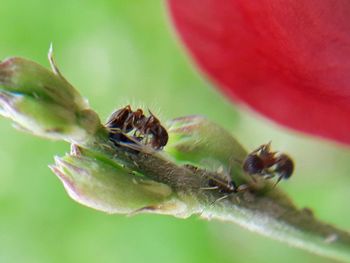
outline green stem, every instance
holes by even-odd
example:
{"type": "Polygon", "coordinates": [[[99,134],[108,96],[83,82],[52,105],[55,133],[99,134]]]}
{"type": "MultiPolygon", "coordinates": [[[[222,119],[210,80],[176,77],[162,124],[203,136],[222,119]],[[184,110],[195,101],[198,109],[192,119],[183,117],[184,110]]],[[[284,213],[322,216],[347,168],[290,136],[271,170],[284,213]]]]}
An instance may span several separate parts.
{"type": "Polygon", "coordinates": [[[86,102],[61,74],[55,63],[51,52],[49,56],[53,72],[31,61],[19,58],[13,58],[0,63],[0,114],[12,120],[24,130],[43,137],[68,141],[72,144],[72,152],[64,157],[56,157],[56,164],[50,167],[63,183],[68,193],[75,201],[95,209],[110,213],[129,214],[144,212],[166,214],[184,218],[195,215],[208,219],[217,219],[232,223],[236,223],[250,230],[317,254],[339,260],[350,262],[350,234],[321,222],[314,217],[310,209],[298,209],[289,198],[277,188],[273,188],[269,182],[264,180],[255,183],[242,171],[242,161],[248,153],[231,134],[216,124],[201,116],[191,116],[175,119],[169,122],[169,142],[163,151],[156,151],[149,146],[137,142],[127,144],[110,142],[107,129],[101,124],[99,116],[89,107],[86,102]],[[208,189],[214,176],[233,181],[238,185],[247,185],[249,189],[243,192],[227,194],[221,193],[219,189],[208,189]]]}

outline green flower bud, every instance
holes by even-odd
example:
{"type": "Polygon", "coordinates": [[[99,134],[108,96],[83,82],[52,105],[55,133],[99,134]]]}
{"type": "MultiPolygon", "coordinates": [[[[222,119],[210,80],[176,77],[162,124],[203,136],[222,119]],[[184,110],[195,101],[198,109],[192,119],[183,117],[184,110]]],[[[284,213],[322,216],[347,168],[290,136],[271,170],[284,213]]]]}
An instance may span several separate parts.
{"type": "Polygon", "coordinates": [[[50,167],[55,174],[59,177],[71,198],[80,203],[89,207],[102,211],[110,213],[132,213],[136,211],[153,211],[159,213],[169,213],[173,214],[176,210],[183,209],[182,202],[175,198],[172,189],[167,185],[150,180],[138,175],[110,160],[100,156],[93,157],[92,151],[85,155],[84,150],[74,147],[72,153],[61,158],[55,157],[55,164],[50,167]]]}
{"type": "Polygon", "coordinates": [[[242,172],[241,165],[243,160],[246,156],[247,152],[233,136],[227,131],[224,128],[202,116],[195,115],[172,119],[168,122],[169,142],[165,149],[165,150],[179,162],[190,162],[196,165],[203,166],[211,170],[221,168],[225,168],[226,170],[236,174],[242,172]]]}
{"type": "Polygon", "coordinates": [[[53,71],[52,72],[34,62],[21,58],[10,58],[0,63],[0,114],[11,119],[20,127],[37,135],[54,139],[62,139],[70,141],[79,141],[86,140],[87,136],[95,133],[101,126],[99,118],[93,111],[89,109],[87,101],[65,80],[59,72],[55,64],[52,55],[50,51],[49,57],[53,71]]]}

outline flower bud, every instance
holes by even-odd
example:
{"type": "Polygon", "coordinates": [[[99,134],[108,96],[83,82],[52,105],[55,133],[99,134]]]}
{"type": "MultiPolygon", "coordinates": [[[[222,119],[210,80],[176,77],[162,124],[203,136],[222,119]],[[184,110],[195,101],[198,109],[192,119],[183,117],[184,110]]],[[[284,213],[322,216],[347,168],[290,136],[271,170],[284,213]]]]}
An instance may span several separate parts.
{"type": "Polygon", "coordinates": [[[131,213],[136,211],[145,210],[156,211],[160,214],[177,208],[176,203],[172,198],[172,189],[167,185],[150,180],[138,175],[110,160],[100,156],[96,156],[90,151],[87,155],[84,150],[78,148],[74,145],[72,153],[63,157],[55,157],[55,164],[50,167],[62,182],[66,190],[72,199],[82,204],[95,209],[109,213],[131,213]]]}
{"type": "Polygon", "coordinates": [[[241,172],[241,163],[248,153],[231,134],[219,125],[202,116],[194,115],[172,119],[168,122],[169,142],[165,149],[170,154],[178,161],[183,162],[191,162],[198,165],[205,166],[210,169],[213,169],[223,167],[228,171],[237,171],[241,172]]]}
{"type": "Polygon", "coordinates": [[[50,71],[36,63],[22,58],[10,58],[0,63],[0,114],[11,119],[20,127],[37,135],[54,139],[61,139],[71,141],[78,141],[85,140],[87,136],[97,131],[101,126],[99,118],[93,111],[89,109],[87,101],[62,77],[54,63],[52,56],[50,55],[53,72],[50,71]]]}

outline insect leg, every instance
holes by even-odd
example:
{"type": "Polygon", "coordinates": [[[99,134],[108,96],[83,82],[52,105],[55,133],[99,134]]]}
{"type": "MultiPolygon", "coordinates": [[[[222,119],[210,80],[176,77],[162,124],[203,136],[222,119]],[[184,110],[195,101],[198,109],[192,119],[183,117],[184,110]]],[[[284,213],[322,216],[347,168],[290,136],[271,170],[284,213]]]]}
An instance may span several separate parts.
{"type": "Polygon", "coordinates": [[[282,177],[284,176],[280,175],[275,183],[272,188],[275,188],[279,182],[284,178],[282,177]]]}

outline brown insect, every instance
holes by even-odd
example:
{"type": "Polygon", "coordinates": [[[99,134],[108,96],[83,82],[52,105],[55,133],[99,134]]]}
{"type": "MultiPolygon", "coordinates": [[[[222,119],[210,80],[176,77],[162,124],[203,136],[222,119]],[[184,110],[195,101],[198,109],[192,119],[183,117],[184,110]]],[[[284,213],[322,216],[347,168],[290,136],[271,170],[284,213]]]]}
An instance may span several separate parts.
{"type": "Polygon", "coordinates": [[[276,152],[272,152],[270,149],[271,141],[267,144],[262,145],[255,150],[249,154],[243,162],[243,169],[249,176],[258,175],[268,179],[272,178],[276,176],[278,177],[277,181],[275,185],[277,185],[282,179],[286,179],[290,178],[294,170],[294,163],[292,159],[287,155],[283,153],[276,152]]]}
{"type": "Polygon", "coordinates": [[[136,111],[132,111],[130,105],[129,105],[116,111],[111,115],[106,124],[106,126],[110,131],[110,139],[117,142],[126,142],[130,143],[134,140],[145,143],[146,144],[150,144],[154,149],[158,150],[163,148],[167,144],[168,140],[168,134],[165,128],[161,124],[159,120],[154,115],[150,110],[149,112],[150,116],[146,117],[141,109],[137,109],[136,111]],[[128,133],[132,133],[133,132],[131,139],[128,133]]]}

